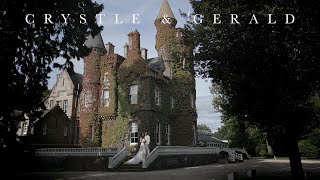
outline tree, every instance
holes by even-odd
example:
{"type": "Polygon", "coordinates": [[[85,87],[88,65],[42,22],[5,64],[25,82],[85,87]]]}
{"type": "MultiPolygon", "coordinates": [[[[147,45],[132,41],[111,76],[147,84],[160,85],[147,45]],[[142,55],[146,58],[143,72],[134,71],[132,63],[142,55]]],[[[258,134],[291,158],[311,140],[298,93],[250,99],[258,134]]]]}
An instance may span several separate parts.
{"type": "Polygon", "coordinates": [[[204,124],[201,124],[197,125],[197,127],[198,130],[206,131],[210,133],[211,133],[211,129],[206,125],[204,124]]]}
{"type": "Polygon", "coordinates": [[[30,112],[37,111],[41,106],[41,102],[43,93],[47,88],[48,74],[51,70],[50,66],[55,58],[62,57],[66,60],[64,67],[72,69],[73,66],[70,60],[74,58],[81,59],[79,58],[89,53],[89,49],[84,44],[86,38],[89,34],[94,35],[101,31],[102,27],[98,27],[95,22],[95,15],[102,11],[103,6],[88,0],[75,0],[69,1],[57,0],[59,1],[39,0],[4,0],[0,5],[0,27],[1,31],[0,36],[1,56],[1,61],[8,75],[8,81],[7,110],[1,111],[0,136],[0,149],[5,147],[8,148],[15,142],[15,136],[14,123],[10,116],[10,112],[16,109],[26,112],[30,112]],[[82,24],[80,20],[80,14],[85,14],[86,23],[82,24]],[[52,23],[49,21],[45,24],[45,14],[50,14],[52,23]],[[70,14],[66,24],[61,14],[70,14]],[[26,17],[31,22],[27,24],[26,17]],[[27,16],[29,13],[34,15],[27,16]]]}
{"type": "Polygon", "coordinates": [[[275,1],[264,0],[258,1],[247,1],[243,0],[233,1],[203,0],[191,0],[195,13],[204,15],[203,23],[190,22],[186,25],[187,33],[195,48],[194,52],[197,68],[197,73],[205,77],[210,77],[215,85],[219,86],[219,93],[223,102],[220,107],[226,117],[235,117],[237,121],[256,126],[270,136],[283,138],[287,144],[292,176],[296,179],[305,179],[298,147],[298,139],[316,126],[319,122],[318,114],[312,99],[319,92],[320,64],[318,52],[320,48],[320,26],[319,1],[313,0],[307,2],[300,0],[288,2],[283,0],[275,1]],[[285,24],[285,14],[294,14],[296,21],[291,24],[285,24]],[[230,15],[237,13],[240,24],[232,24],[230,15]],[[221,24],[214,24],[217,20],[213,13],[220,13],[221,24]],[[276,24],[268,24],[268,14],[272,14],[272,23],[276,20],[276,24]],[[253,13],[259,24],[254,21],[253,13]]]}

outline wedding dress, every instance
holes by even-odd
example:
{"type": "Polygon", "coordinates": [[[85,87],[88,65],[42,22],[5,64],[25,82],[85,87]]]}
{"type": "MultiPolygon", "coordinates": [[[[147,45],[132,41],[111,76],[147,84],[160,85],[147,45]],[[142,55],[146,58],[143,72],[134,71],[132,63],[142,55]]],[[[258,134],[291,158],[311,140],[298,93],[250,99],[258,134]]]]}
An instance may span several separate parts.
{"type": "Polygon", "coordinates": [[[143,160],[146,156],[147,155],[147,151],[145,143],[145,142],[144,138],[141,142],[141,143],[138,153],[131,159],[124,163],[125,164],[138,164],[143,161],[143,160]]]}

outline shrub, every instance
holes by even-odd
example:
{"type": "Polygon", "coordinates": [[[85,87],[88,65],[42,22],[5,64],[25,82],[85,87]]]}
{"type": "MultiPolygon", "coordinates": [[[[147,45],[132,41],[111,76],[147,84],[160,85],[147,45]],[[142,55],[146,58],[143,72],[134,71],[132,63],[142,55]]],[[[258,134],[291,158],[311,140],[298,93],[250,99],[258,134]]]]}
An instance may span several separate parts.
{"type": "Polygon", "coordinates": [[[222,159],[227,158],[229,157],[229,153],[225,151],[221,151],[219,154],[220,158],[224,158],[222,159]]]}
{"type": "Polygon", "coordinates": [[[314,145],[308,140],[301,140],[299,143],[299,147],[300,155],[303,157],[311,158],[316,159],[314,158],[319,158],[319,156],[320,148],[314,145]]]}

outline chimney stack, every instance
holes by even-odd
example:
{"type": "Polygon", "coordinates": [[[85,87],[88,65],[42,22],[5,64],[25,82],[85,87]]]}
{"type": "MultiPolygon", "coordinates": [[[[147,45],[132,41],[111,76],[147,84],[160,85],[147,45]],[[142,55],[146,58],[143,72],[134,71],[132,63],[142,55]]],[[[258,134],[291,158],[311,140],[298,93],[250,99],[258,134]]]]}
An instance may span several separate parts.
{"type": "Polygon", "coordinates": [[[128,54],[128,47],[129,47],[127,43],[124,45],[124,57],[127,58],[128,54]]]}
{"type": "Polygon", "coordinates": [[[147,52],[148,50],[144,48],[142,48],[141,51],[141,55],[144,60],[147,60],[147,52]]]}
{"type": "Polygon", "coordinates": [[[131,32],[128,34],[129,38],[129,50],[128,54],[131,56],[132,55],[137,55],[141,56],[140,45],[140,33],[136,30],[132,32],[131,32]]]}
{"type": "Polygon", "coordinates": [[[114,45],[111,43],[109,42],[105,45],[107,52],[108,55],[113,54],[114,54],[114,45]]]}

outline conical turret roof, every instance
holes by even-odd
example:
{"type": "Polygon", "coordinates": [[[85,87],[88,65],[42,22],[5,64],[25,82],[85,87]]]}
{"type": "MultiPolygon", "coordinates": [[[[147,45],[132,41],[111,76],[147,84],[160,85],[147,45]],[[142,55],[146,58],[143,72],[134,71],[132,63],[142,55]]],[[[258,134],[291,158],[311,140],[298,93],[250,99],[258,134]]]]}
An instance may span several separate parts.
{"type": "Polygon", "coordinates": [[[88,37],[87,35],[87,39],[84,44],[89,48],[96,48],[105,49],[104,44],[102,37],[100,33],[99,33],[94,37],[92,37],[91,33],[88,37]]]}
{"type": "Polygon", "coordinates": [[[165,15],[170,18],[174,18],[175,20],[175,17],[167,0],[163,0],[159,13],[156,19],[160,19],[164,17],[164,15],[165,15]]]}

